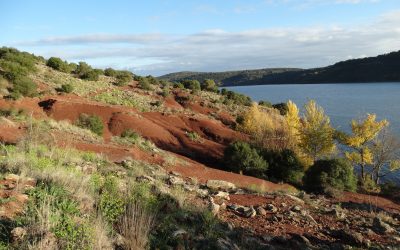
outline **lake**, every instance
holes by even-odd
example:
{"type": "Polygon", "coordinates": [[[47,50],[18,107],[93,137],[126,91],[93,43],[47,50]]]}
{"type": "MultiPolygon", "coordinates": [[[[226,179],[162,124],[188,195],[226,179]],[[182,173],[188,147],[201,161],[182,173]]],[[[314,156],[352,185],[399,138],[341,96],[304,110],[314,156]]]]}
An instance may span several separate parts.
{"type": "MultiPolygon", "coordinates": [[[[318,105],[322,106],[326,114],[331,118],[331,124],[336,128],[348,132],[350,131],[350,120],[364,117],[366,113],[375,113],[378,120],[387,119],[390,123],[390,128],[393,133],[400,137],[400,83],[391,83],[386,83],[328,84],[296,84],[274,85],[266,85],[227,87],[226,88],[249,96],[255,101],[266,100],[272,103],[286,102],[290,100],[294,101],[301,109],[309,99],[314,99],[318,105]]],[[[396,183],[400,183],[400,174],[398,171],[396,176],[390,176],[392,180],[396,179],[396,183]]]]}

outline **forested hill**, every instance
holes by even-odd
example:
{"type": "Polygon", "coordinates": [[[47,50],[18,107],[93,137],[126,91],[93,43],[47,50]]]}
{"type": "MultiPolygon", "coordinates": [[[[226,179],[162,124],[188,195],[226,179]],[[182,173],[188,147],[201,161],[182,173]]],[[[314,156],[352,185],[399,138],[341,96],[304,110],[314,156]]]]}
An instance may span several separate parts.
{"type": "Polygon", "coordinates": [[[168,74],[160,77],[160,79],[175,81],[186,80],[186,79],[203,81],[205,79],[213,79],[217,82],[219,82],[224,86],[247,85],[276,84],[301,83],[346,83],[369,82],[385,82],[387,81],[400,82],[400,51],[382,55],[375,57],[371,57],[359,59],[355,59],[339,62],[330,66],[319,68],[310,69],[280,68],[252,70],[221,72],[181,72],[168,74]]]}

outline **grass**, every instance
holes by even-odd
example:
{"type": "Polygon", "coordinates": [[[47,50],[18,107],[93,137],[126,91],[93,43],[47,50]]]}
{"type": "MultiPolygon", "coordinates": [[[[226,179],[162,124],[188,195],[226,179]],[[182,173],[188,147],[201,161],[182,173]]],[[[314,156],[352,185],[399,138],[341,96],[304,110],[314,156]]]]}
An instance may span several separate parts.
{"type": "Polygon", "coordinates": [[[186,132],[186,134],[190,140],[194,141],[195,142],[202,142],[203,140],[201,136],[195,132],[193,131],[189,132],[186,132]]]}
{"type": "Polygon", "coordinates": [[[151,141],[144,138],[139,134],[132,130],[129,129],[124,131],[121,135],[122,136],[116,136],[112,137],[112,141],[119,144],[127,146],[137,145],[136,146],[145,151],[154,151],[159,149],[151,142],[151,141]]]}
{"type": "Polygon", "coordinates": [[[125,91],[117,89],[112,89],[112,90],[101,93],[92,97],[93,100],[113,105],[120,105],[129,107],[133,107],[143,112],[161,110],[163,109],[163,104],[158,104],[156,105],[152,103],[153,99],[148,96],[141,95],[134,92],[129,91],[125,91]]]}
{"type": "Polygon", "coordinates": [[[75,77],[71,74],[60,72],[53,69],[42,64],[37,65],[38,72],[31,77],[45,83],[54,89],[59,89],[63,85],[68,85],[72,86],[73,91],[71,92],[79,96],[88,96],[98,91],[106,89],[112,87],[113,80],[111,77],[101,76],[100,77],[99,81],[89,81],[80,79],[75,77]]]}

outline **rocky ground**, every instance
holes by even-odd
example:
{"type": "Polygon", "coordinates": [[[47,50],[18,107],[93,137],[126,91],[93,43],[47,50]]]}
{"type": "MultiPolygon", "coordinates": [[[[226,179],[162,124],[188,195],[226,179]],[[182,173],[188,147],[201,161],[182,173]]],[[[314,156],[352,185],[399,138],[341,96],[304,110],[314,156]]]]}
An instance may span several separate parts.
{"type": "MultiPolygon", "coordinates": [[[[400,204],[382,197],[344,192],[332,197],[314,195],[300,192],[290,185],[274,183],[252,177],[232,173],[221,170],[221,160],[224,148],[231,142],[238,139],[246,140],[247,136],[231,128],[235,121],[231,107],[215,102],[216,95],[206,98],[203,93],[193,97],[183,90],[176,90],[166,99],[155,92],[139,90],[136,81],[125,87],[108,87],[83,95],[54,93],[54,86],[38,77],[37,81],[45,94],[39,98],[23,98],[17,101],[0,99],[0,108],[24,109],[25,114],[33,119],[51,121],[47,132],[40,135],[44,138],[49,137],[57,146],[102,154],[110,161],[118,164],[116,175],[121,177],[128,176],[124,168],[133,160],[141,161],[161,167],[149,174],[136,176],[136,182],[155,183],[162,179],[162,185],[158,185],[159,192],[169,194],[173,188],[180,187],[185,190],[185,202],[191,206],[208,209],[223,225],[224,235],[218,237],[218,249],[239,249],[238,240],[257,249],[360,249],[400,249],[400,204]],[[146,104],[144,112],[135,107],[106,103],[92,97],[116,89],[155,101],[161,101],[161,106],[146,104]],[[94,114],[100,116],[105,126],[102,137],[97,137],[62,123],[65,119],[71,125],[81,113],[94,114]],[[126,129],[133,129],[151,144],[124,145],[113,140],[126,129]],[[197,141],[192,139],[187,134],[195,132],[200,137],[197,141]]],[[[22,214],[29,198],[26,191],[35,186],[36,181],[28,176],[11,175],[7,173],[0,179],[0,216],[2,221],[11,220],[22,214]]],[[[6,144],[16,144],[31,133],[29,124],[26,120],[13,117],[0,117],[0,141],[6,144]]],[[[177,245],[175,249],[203,249],[200,247],[187,247],[202,240],[200,235],[189,234],[186,229],[177,229],[169,234],[181,239],[182,245],[177,245]]],[[[28,232],[27,228],[15,227],[11,234],[14,241],[20,241],[28,232]]],[[[79,171],[85,173],[97,172],[96,168],[80,166],[79,171]]],[[[123,247],[123,239],[113,241],[114,248],[123,247]]]]}

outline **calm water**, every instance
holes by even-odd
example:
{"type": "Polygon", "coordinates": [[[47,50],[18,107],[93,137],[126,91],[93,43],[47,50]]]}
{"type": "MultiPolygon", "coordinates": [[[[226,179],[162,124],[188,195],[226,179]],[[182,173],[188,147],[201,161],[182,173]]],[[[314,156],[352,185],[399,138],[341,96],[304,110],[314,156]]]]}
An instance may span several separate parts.
{"type": "MultiPolygon", "coordinates": [[[[264,85],[250,86],[230,87],[226,88],[247,95],[256,101],[263,100],[267,100],[273,103],[285,102],[289,99],[293,101],[301,108],[309,99],[314,99],[318,104],[324,108],[326,114],[330,116],[332,125],[336,128],[349,132],[351,119],[357,118],[361,118],[367,113],[376,113],[378,120],[385,119],[389,120],[391,131],[400,137],[400,83],[367,83],[363,84],[309,84],[299,85],[295,84],[281,85],[264,85]]],[[[395,179],[400,184],[400,174],[398,171],[396,175],[389,179],[395,179]]]]}

